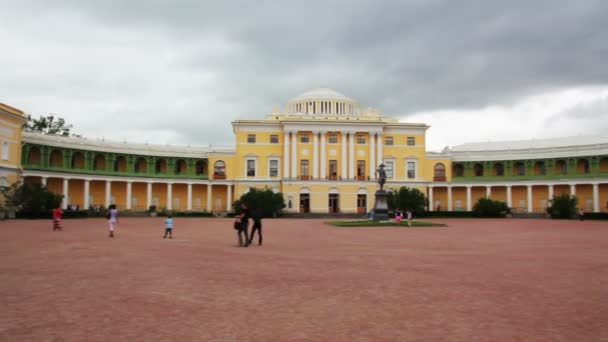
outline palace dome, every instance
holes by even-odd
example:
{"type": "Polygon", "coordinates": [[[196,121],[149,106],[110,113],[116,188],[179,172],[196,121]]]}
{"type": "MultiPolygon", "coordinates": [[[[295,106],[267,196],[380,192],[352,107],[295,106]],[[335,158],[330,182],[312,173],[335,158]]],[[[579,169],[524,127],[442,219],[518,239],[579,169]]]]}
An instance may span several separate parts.
{"type": "Polygon", "coordinates": [[[354,100],[341,93],[329,88],[316,88],[305,92],[289,100],[286,107],[288,114],[295,115],[352,116],[359,116],[361,112],[359,104],[354,100]]]}

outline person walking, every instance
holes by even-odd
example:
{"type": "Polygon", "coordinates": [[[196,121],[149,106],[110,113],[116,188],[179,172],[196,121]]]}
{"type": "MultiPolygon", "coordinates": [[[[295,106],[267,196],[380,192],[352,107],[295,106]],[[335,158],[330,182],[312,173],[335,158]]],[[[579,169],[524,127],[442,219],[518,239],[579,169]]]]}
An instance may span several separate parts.
{"type": "Polygon", "coordinates": [[[408,227],[411,227],[412,225],[412,212],[409,208],[408,210],[407,208],[406,213],[408,227]]]}
{"type": "Polygon", "coordinates": [[[252,216],[253,220],[253,224],[250,237],[247,244],[251,245],[256,231],[258,232],[258,245],[261,246],[262,244],[263,239],[262,232],[262,219],[263,215],[261,210],[259,208],[255,209],[252,216]]]}
{"type": "Polygon", "coordinates": [[[53,209],[53,214],[52,212],[53,218],[53,231],[58,230],[62,230],[62,222],[63,212],[61,208],[60,207],[56,207],[58,208],[53,209]]]}
{"type": "Polygon", "coordinates": [[[172,233],[174,222],[173,224],[173,219],[171,215],[168,215],[165,221],[165,232],[163,238],[166,238],[168,234],[169,236],[169,238],[172,239],[172,233]]]}
{"type": "Polygon", "coordinates": [[[115,204],[110,204],[109,209],[107,216],[108,219],[109,237],[112,238],[114,237],[114,232],[116,227],[118,223],[118,211],[115,204]]]}
{"type": "Polygon", "coordinates": [[[240,229],[238,230],[239,242],[239,246],[246,247],[249,245],[248,240],[248,231],[249,219],[251,216],[251,211],[246,203],[241,203],[240,225],[240,229]]]}

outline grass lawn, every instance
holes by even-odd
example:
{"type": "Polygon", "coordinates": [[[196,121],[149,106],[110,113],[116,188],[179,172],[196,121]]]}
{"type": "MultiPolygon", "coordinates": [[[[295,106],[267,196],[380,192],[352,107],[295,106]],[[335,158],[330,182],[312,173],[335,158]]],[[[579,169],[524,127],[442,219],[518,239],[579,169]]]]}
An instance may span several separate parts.
{"type": "MultiPolygon", "coordinates": [[[[384,221],[380,222],[368,221],[329,221],[325,224],[333,225],[339,227],[408,227],[406,222],[401,222],[401,224],[398,224],[393,221],[384,221]]],[[[430,222],[412,221],[412,227],[446,227],[446,224],[442,224],[430,222]]]]}

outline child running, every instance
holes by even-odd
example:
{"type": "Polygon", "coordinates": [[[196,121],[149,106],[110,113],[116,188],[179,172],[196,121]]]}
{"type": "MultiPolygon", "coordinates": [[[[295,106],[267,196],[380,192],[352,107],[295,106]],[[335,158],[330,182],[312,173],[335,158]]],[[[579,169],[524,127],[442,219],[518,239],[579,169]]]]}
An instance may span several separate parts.
{"type": "Polygon", "coordinates": [[[53,210],[53,231],[60,230],[62,230],[62,220],[63,212],[61,208],[59,207],[54,209],[53,210]]]}
{"type": "Polygon", "coordinates": [[[168,215],[165,221],[165,232],[163,238],[166,238],[168,234],[169,236],[169,238],[172,239],[173,219],[171,215],[168,215]]]}

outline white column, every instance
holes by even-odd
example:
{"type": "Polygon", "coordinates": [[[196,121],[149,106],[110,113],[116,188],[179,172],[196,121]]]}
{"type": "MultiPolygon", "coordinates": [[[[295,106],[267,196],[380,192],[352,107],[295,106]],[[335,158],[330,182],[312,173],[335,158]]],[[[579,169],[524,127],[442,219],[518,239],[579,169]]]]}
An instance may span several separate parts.
{"type": "Polygon", "coordinates": [[[62,192],[63,196],[62,203],[62,207],[63,209],[67,209],[68,205],[69,185],[69,180],[66,178],[64,178],[63,181],[63,187],[62,192]]]}
{"type": "Polygon", "coordinates": [[[341,175],[342,179],[344,179],[348,178],[347,173],[347,136],[346,138],[347,133],[345,132],[341,132],[342,139],[341,150],[341,163],[340,161],[341,175]]]}
{"type": "Polygon", "coordinates": [[[599,190],[599,184],[593,184],[593,202],[594,212],[600,212],[599,190]]]}
{"type": "Polygon", "coordinates": [[[212,184],[209,183],[208,185],[207,192],[207,211],[210,212],[211,212],[213,208],[212,203],[212,184]]]}
{"type": "Polygon", "coordinates": [[[232,209],[232,185],[227,185],[227,204],[226,209],[227,211],[231,211],[232,209]]]}
{"type": "Polygon", "coordinates": [[[105,207],[107,208],[112,204],[111,201],[111,185],[112,185],[111,181],[107,180],[106,182],[105,191],[105,207]]]}
{"type": "Polygon", "coordinates": [[[529,213],[533,212],[533,198],[532,187],[533,186],[529,185],[527,187],[527,212],[529,213]]]}
{"type": "Polygon", "coordinates": [[[146,211],[152,204],[152,183],[147,183],[147,188],[146,205],[146,211]]]}
{"type": "Polygon", "coordinates": [[[88,210],[90,206],[90,180],[84,180],[84,199],[83,203],[84,203],[83,207],[84,210],[88,210]]]}
{"type": "Polygon", "coordinates": [[[327,132],[322,131],[321,134],[321,150],[320,171],[320,178],[322,179],[326,179],[327,171],[327,167],[326,162],[327,164],[326,145],[326,138],[327,132]]]}
{"type": "Polygon", "coordinates": [[[428,198],[429,200],[428,211],[434,211],[434,207],[433,190],[433,186],[428,186],[428,198]]]}
{"type": "Polygon", "coordinates": [[[189,183],[187,185],[187,211],[192,211],[192,185],[193,184],[189,183]]]}
{"type": "Polygon", "coordinates": [[[513,186],[510,185],[506,186],[507,200],[507,204],[509,208],[512,208],[512,187],[513,186]]]}
{"type": "MultiPolygon", "coordinates": [[[[378,133],[377,136],[377,164],[379,164],[374,167],[374,173],[377,166],[382,163],[383,163],[383,137],[382,133],[378,133]]],[[[393,174],[396,179],[396,174],[395,172],[396,164],[392,167],[394,168],[393,173],[393,174]]]]}
{"type": "Polygon", "coordinates": [[[172,183],[167,183],[167,197],[166,202],[167,202],[166,206],[167,210],[172,210],[172,183]]]}
{"type": "Polygon", "coordinates": [[[290,140],[289,132],[285,132],[284,135],[284,167],[283,178],[286,179],[290,177],[289,169],[290,157],[290,145],[289,138],[290,140]]]}
{"type": "Polygon", "coordinates": [[[349,178],[354,179],[355,177],[355,133],[353,132],[349,132],[349,178]]]}
{"type": "Polygon", "coordinates": [[[291,178],[297,178],[298,174],[298,167],[297,162],[298,164],[297,143],[297,132],[292,132],[292,145],[291,143],[292,150],[291,157],[292,161],[291,166],[291,178]]]}
{"type": "Polygon", "coordinates": [[[467,211],[471,211],[472,209],[472,187],[470,186],[466,186],[466,199],[467,211]]]}
{"type": "Polygon", "coordinates": [[[126,208],[127,210],[131,210],[132,204],[132,182],[127,182],[126,184],[127,188],[126,193],[126,208]]]}
{"type": "Polygon", "coordinates": [[[370,154],[369,163],[370,163],[369,168],[369,173],[370,179],[374,177],[376,168],[375,152],[375,133],[370,133],[369,137],[370,141],[369,150],[370,154]]]}
{"type": "Polygon", "coordinates": [[[575,196],[576,194],[576,188],[575,184],[570,184],[570,196],[575,196]]]}
{"type": "Polygon", "coordinates": [[[553,199],[554,195],[554,186],[552,185],[548,185],[548,201],[551,201],[553,199]]]}
{"type": "Polygon", "coordinates": [[[452,188],[451,185],[448,185],[447,190],[447,209],[448,211],[452,211],[453,209],[452,192],[452,188]]]}
{"type": "Polygon", "coordinates": [[[486,198],[491,198],[491,186],[487,185],[486,188],[486,198]]]}
{"type": "Polygon", "coordinates": [[[47,177],[41,177],[41,185],[46,187],[47,185],[47,177]]]}
{"type": "Polygon", "coordinates": [[[319,141],[318,136],[319,132],[315,131],[313,131],[313,150],[312,171],[312,178],[314,179],[318,179],[319,177],[319,172],[318,174],[319,168],[318,162],[319,158],[319,141]]]}

